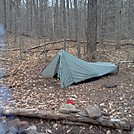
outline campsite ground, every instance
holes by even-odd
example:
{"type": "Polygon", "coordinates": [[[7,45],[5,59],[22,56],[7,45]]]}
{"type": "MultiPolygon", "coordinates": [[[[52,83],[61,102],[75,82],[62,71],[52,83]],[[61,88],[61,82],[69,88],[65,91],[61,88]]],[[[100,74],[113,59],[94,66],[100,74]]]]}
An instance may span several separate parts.
{"type": "MultiPolygon", "coordinates": [[[[34,108],[40,110],[58,110],[60,106],[63,102],[64,104],[68,98],[73,97],[75,100],[75,105],[77,109],[83,109],[89,104],[93,105],[97,104],[103,111],[119,118],[122,120],[134,121],[134,64],[130,61],[134,61],[134,46],[129,44],[125,45],[122,45],[120,49],[115,50],[114,43],[106,43],[105,49],[99,49],[100,54],[101,58],[101,61],[108,61],[119,65],[119,70],[118,74],[109,75],[105,76],[93,81],[88,82],[70,86],[65,89],[61,89],[59,81],[53,78],[39,78],[38,74],[42,69],[45,66],[49,63],[53,56],[57,54],[58,50],[54,50],[54,48],[59,48],[64,45],[61,43],[53,45],[48,45],[46,48],[50,50],[47,52],[48,58],[48,62],[44,65],[44,54],[42,48],[43,47],[27,51],[23,55],[23,60],[19,60],[19,51],[15,49],[18,48],[16,43],[15,45],[12,39],[10,36],[9,38],[7,47],[8,51],[3,52],[4,63],[5,68],[8,75],[4,80],[4,84],[10,88],[12,95],[12,103],[9,102],[10,107],[17,108],[34,108]],[[114,84],[118,87],[108,88],[106,86],[107,84],[114,84]]],[[[90,128],[80,127],[79,126],[79,130],[83,133],[90,130],[92,134],[102,134],[107,132],[109,128],[104,128],[90,125],[92,126],[90,128]]],[[[25,48],[27,49],[33,47],[30,39],[25,37],[25,48]]],[[[74,131],[74,130],[78,130],[78,127],[67,127],[64,129],[70,133],[74,131]]],[[[76,53],[75,48],[69,48],[68,51],[75,55],[76,53]]],[[[115,134],[121,133],[116,130],[111,130],[111,133],[115,134]]],[[[48,129],[48,128],[44,128],[39,122],[39,128],[48,129]]],[[[68,43],[69,47],[75,44],[68,43]]],[[[49,130],[50,128],[52,132],[52,128],[49,123],[49,130]]],[[[125,133],[126,132],[120,132],[125,133]]]]}

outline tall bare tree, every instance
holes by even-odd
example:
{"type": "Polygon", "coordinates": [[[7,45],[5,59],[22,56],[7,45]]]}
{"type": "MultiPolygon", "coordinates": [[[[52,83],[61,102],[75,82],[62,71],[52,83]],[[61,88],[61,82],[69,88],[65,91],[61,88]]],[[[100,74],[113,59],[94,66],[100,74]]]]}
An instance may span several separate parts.
{"type": "Polygon", "coordinates": [[[67,27],[66,20],[66,11],[65,0],[63,0],[63,9],[62,7],[63,11],[63,32],[64,36],[63,34],[64,38],[64,48],[66,51],[66,44],[67,46],[66,40],[67,36],[67,32],[66,25],[67,27]]]}
{"type": "Polygon", "coordinates": [[[96,50],[97,34],[97,0],[88,0],[88,9],[87,24],[87,48],[88,60],[92,61],[95,60],[96,60],[96,50]]]}
{"type": "Polygon", "coordinates": [[[75,22],[75,34],[76,38],[77,52],[77,56],[80,57],[81,57],[80,52],[80,45],[79,32],[79,26],[78,13],[78,0],[74,0],[74,8],[75,22]]]}
{"type": "Polygon", "coordinates": [[[46,39],[47,35],[46,31],[47,25],[47,12],[48,0],[45,0],[44,5],[44,49],[45,59],[45,63],[47,61],[47,57],[46,44],[46,39]]]}
{"type": "Polygon", "coordinates": [[[121,1],[119,0],[116,5],[116,21],[115,19],[116,23],[115,22],[116,26],[116,30],[115,28],[116,38],[116,43],[115,47],[116,49],[120,48],[120,6],[121,2],[120,4],[121,1]]]}

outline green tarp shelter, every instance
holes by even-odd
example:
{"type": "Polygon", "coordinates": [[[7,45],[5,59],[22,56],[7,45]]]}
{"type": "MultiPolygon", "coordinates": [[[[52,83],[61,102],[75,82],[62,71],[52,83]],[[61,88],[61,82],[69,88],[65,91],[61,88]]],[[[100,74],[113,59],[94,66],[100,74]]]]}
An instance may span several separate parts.
{"type": "Polygon", "coordinates": [[[60,80],[61,88],[67,87],[69,85],[75,83],[77,83],[90,78],[97,77],[110,73],[113,73],[117,71],[117,66],[111,63],[105,62],[97,62],[93,63],[84,61],[74,56],[63,50],[60,50],[60,51],[52,60],[48,65],[48,66],[41,71],[39,75],[42,76],[46,77],[51,76],[53,77],[54,76],[58,77],[60,80]]]}

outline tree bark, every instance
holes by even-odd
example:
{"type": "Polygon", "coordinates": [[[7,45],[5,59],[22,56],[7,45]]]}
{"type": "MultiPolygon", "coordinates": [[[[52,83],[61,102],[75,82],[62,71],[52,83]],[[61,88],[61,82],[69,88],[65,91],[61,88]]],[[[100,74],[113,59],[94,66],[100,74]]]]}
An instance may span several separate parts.
{"type": "Polygon", "coordinates": [[[74,8],[75,22],[75,32],[76,40],[77,52],[77,56],[80,58],[81,57],[80,52],[80,45],[79,32],[79,26],[78,13],[78,2],[77,4],[78,0],[74,0],[74,8]]]}
{"type": "Polygon", "coordinates": [[[97,33],[97,0],[88,0],[88,9],[87,24],[87,53],[88,55],[87,60],[92,61],[96,60],[96,49],[97,33]]]}
{"type": "Polygon", "coordinates": [[[4,1],[4,26],[6,30],[7,28],[7,1],[6,0],[2,0],[4,1]]]}
{"type": "Polygon", "coordinates": [[[115,48],[118,49],[120,48],[120,1],[121,0],[117,1],[116,8],[116,21],[115,19],[116,23],[115,22],[116,25],[116,30],[115,28],[116,38],[116,43],[115,48]]]}
{"type": "Polygon", "coordinates": [[[66,38],[67,33],[66,26],[66,13],[65,0],[63,0],[63,9],[62,7],[63,11],[62,10],[63,14],[63,32],[64,36],[63,34],[64,38],[63,36],[64,40],[64,50],[66,50],[66,44],[67,46],[66,40],[67,36],[66,38]]]}
{"type": "Polygon", "coordinates": [[[46,26],[47,22],[46,19],[47,21],[47,4],[48,0],[46,0],[44,3],[44,52],[45,56],[44,54],[45,58],[45,63],[47,61],[47,57],[46,44],[46,40],[47,32],[46,34],[47,24],[46,26]]]}

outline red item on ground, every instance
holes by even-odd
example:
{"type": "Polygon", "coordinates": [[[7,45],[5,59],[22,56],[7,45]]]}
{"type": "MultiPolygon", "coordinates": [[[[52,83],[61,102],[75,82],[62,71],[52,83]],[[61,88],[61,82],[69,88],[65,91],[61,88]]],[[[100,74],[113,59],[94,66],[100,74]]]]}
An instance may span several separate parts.
{"type": "Polygon", "coordinates": [[[70,104],[74,105],[74,101],[72,99],[68,99],[66,103],[69,104],[70,104]]]}

